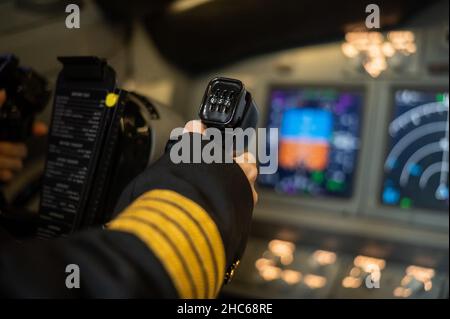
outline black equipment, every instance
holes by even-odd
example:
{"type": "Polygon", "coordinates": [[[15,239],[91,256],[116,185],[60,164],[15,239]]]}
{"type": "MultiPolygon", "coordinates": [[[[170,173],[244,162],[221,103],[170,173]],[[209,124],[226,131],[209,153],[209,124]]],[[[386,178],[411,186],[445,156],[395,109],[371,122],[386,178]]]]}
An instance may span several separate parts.
{"type": "Polygon", "coordinates": [[[255,128],[257,123],[258,115],[257,108],[249,92],[247,92],[242,82],[238,80],[227,78],[219,77],[210,81],[206,89],[200,109],[199,116],[203,123],[209,127],[215,127],[223,130],[226,128],[235,128],[239,127],[245,129],[250,127],[255,128]]]}
{"type": "Polygon", "coordinates": [[[31,69],[19,66],[19,60],[13,55],[0,56],[0,89],[4,89],[7,95],[7,99],[3,106],[0,107],[0,140],[17,141],[23,141],[26,137],[30,135],[33,122],[36,114],[42,111],[49,101],[50,93],[47,81],[42,77],[31,69]]]}
{"type": "MultiPolygon", "coordinates": [[[[18,58],[11,54],[0,55],[0,88],[6,91],[6,100],[0,107],[0,141],[24,142],[27,138],[31,136],[32,126],[36,115],[44,109],[49,100],[51,92],[48,87],[48,81],[30,68],[20,66],[18,58]]],[[[0,191],[0,221],[4,227],[8,229],[11,233],[17,233],[15,229],[19,229],[18,233],[27,233],[34,228],[35,216],[22,208],[17,208],[7,200],[2,187],[0,191]]],[[[34,184],[29,190],[33,192],[36,188],[34,184]]]]}
{"type": "Polygon", "coordinates": [[[114,206],[119,195],[126,185],[164,151],[164,145],[168,138],[172,125],[181,125],[181,121],[177,119],[165,108],[157,108],[155,104],[143,96],[117,88],[115,71],[102,59],[95,57],[61,57],[57,59],[64,65],[58,77],[55,93],[47,156],[40,207],[40,221],[36,235],[41,238],[49,238],[63,236],[83,228],[103,224],[111,219],[114,206]]]}
{"type": "Polygon", "coordinates": [[[236,79],[217,77],[210,81],[205,91],[200,108],[199,115],[202,122],[208,127],[216,128],[220,130],[222,134],[222,145],[226,154],[238,155],[248,149],[249,142],[253,135],[254,131],[249,132],[248,137],[241,147],[236,140],[236,135],[237,131],[232,130],[239,128],[244,131],[249,128],[256,129],[258,118],[258,109],[251,95],[245,88],[242,82],[236,79]]]}

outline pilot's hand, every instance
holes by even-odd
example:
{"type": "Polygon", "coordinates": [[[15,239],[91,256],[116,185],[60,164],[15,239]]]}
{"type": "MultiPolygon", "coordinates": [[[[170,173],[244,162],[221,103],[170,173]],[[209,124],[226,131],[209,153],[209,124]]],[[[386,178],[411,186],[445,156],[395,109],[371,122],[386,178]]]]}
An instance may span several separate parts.
{"type": "MultiPolygon", "coordinates": [[[[27,155],[27,149],[24,143],[16,143],[4,141],[0,141],[0,182],[8,182],[12,179],[16,173],[22,169],[23,165],[23,160],[27,155]]],[[[47,127],[44,123],[38,122],[33,125],[33,134],[37,136],[41,136],[47,134],[47,127]]],[[[4,90],[0,90],[0,108],[6,100],[6,93],[4,90]]]]}
{"type": "MultiPolygon", "coordinates": [[[[256,192],[255,185],[256,179],[258,175],[258,170],[256,164],[256,159],[252,153],[246,152],[235,158],[235,162],[239,165],[245,174],[248,180],[252,190],[254,204],[256,204],[258,200],[258,193],[256,192]]],[[[184,132],[188,132],[204,134],[206,127],[200,120],[193,120],[188,122],[187,122],[184,128],[184,132]]]]}
{"type": "Polygon", "coordinates": [[[13,178],[15,173],[21,170],[23,166],[22,160],[26,157],[27,150],[24,144],[18,143],[0,142],[0,182],[9,182],[13,178]]]}

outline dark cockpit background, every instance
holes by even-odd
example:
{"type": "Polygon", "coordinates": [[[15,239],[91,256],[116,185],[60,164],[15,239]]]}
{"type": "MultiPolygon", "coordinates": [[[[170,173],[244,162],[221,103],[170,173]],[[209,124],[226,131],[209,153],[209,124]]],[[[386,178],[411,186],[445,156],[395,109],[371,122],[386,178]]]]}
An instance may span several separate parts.
{"type": "MultiPolygon", "coordinates": [[[[79,29],[67,29],[64,23],[66,1],[2,0],[0,4],[0,52],[16,53],[23,64],[34,68],[54,83],[60,67],[55,57],[66,55],[95,55],[107,58],[116,70],[122,87],[135,90],[162,102],[188,120],[196,116],[205,85],[213,76],[222,75],[242,80],[260,107],[259,127],[279,129],[278,172],[259,177],[260,201],[255,209],[252,235],[236,278],[223,290],[222,297],[291,298],[448,298],[449,203],[448,198],[449,53],[448,38],[448,1],[376,1],[380,11],[380,29],[366,29],[367,1],[235,0],[71,1],[81,6],[81,25],[79,29]]],[[[6,191],[13,197],[42,171],[45,158],[45,142],[41,141],[31,148],[31,156],[23,172],[6,191]]],[[[48,106],[40,118],[49,122],[51,110],[48,106]]],[[[37,198],[28,205],[36,207],[37,198]]]]}

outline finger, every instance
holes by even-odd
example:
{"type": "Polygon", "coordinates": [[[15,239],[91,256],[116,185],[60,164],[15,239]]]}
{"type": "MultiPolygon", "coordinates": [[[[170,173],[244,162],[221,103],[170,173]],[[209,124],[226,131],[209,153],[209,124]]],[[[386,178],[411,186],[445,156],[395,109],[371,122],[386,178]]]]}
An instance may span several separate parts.
{"type": "Polygon", "coordinates": [[[7,170],[0,170],[0,181],[3,182],[9,182],[13,177],[13,173],[11,171],[7,170]]]}
{"type": "Polygon", "coordinates": [[[187,133],[187,132],[204,134],[206,130],[206,126],[199,120],[192,120],[188,122],[187,122],[183,130],[183,133],[187,133]]]}
{"type": "Polygon", "coordinates": [[[18,171],[22,169],[23,165],[21,160],[16,158],[4,157],[0,157],[0,169],[4,169],[9,170],[18,171]]]}
{"type": "Polygon", "coordinates": [[[255,206],[257,203],[259,198],[254,186],[252,188],[252,192],[254,204],[255,206]]]}
{"type": "Polygon", "coordinates": [[[33,130],[33,135],[39,137],[47,135],[48,131],[48,127],[45,123],[38,121],[33,124],[32,132],[33,130]]]}
{"type": "Polygon", "coordinates": [[[244,172],[246,176],[251,183],[254,183],[256,180],[258,175],[258,171],[255,164],[251,164],[241,163],[242,164],[238,164],[244,172]]]}
{"type": "Polygon", "coordinates": [[[27,156],[27,149],[25,145],[26,144],[20,143],[0,142],[0,155],[4,155],[9,157],[13,157],[24,158],[27,156]]]}
{"type": "Polygon", "coordinates": [[[256,179],[258,172],[256,164],[256,160],[255,156],[251,153],[247,152],[242,154],[234,159],[241,167],[245,172],[249,174],[249,176],[253,177],[256,179]]]}
{"type": "Polygon", "coordinates": [[[257,181],[256,180],[258,176],[258,170],[255,164],[247,164],[248,168],[248,174],[249,180],[253,182],[253,183],[257,181]]]}
{"type": "Polygon", "coordinates": [[[255,188],[255,184],[258,174],[258,170],[256,164],[256,159],[252,153],[246,152],[248,153],[244,153],[239,156],[235,158],[235,160],[241,168],[246,176],[249,182],[251,188],[254,205],[258,202],[258,193],[257,193],[255,188]]]}
{"type": "Polygon", "coordinates": [[[3,105],[6,100],[6,91],[2,89],[0,89],[0,108],[3,105]]]}
{"type": "Polygon", "coordinates": [[[246,152],[234,158],[235,162],[238,163],[243,163],[256,164],[256,160],[255,156],[251,153],[250,152],[246,152]]]}
{"type": "Polygon", "coordinates": [[[254,183],[250,183],[252,194],[254,204],[256,204],[258,200],[258,194],[255,188],[255,184],[254,183]]]}
{"type": "Polygon", "coordinates": [[[256,164],[256,160],[255,156],[251,153],[247,152],[235,158],[235,160],[241,167],[244,171],[247,176],[248,179],[252,182],[256,181],[256,179],[258,175],[258,170],[256,164]]]}

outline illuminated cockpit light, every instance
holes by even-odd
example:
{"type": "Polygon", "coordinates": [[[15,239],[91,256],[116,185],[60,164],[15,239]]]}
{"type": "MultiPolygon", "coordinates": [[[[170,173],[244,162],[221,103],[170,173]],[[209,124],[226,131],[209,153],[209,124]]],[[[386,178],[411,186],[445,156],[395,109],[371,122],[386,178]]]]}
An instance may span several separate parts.
{"type": "Polygon", "coordinates": [[[327,281],[327,280],[325,277],[312,274],[307,274],[309,275],[305,275],[304,279],[304,283],[311,289],[318,289],[322,288],[326,285],[327,281]]]}
{"type": "Polygon", "coordinates": [[[359,288],[361,285],[362,281],[360,278],[356,278],[352,276],[348,276],[344,278],[342,282],[342,286],[345,288],[359,288]]]}
{"type": "Polygon", "coordinates": [[[301,280],[302,276],[301,272],[293,270],[290,270],[286,269],[288,270],[284,270],[281,275],[282,280],[289,284],[289,285],[293,285],[299,283],[301,280]]]}
{"type": "Polygon", "coordinates": [[[267,265],[261,269],[260,274],[263,279],[267,281],[270,281],[281,278],[280,277],[282,272],[282,270],[278,267],[267,265]]]}
{"type": "Polygon", "coordinates": [[[336,261],[336,255],[334,252],[322,250],[316,250],[313,254],[313,258],[315,262],[322,266],[334,264],[336,261]]]}
{"type": "Polygon", "coordinates": [[[370,273],[374,271],[376,269],[380,270],[380,271],[384,269],[386,264],[385,260],[377,258],[364,256],[362,255],[358,255],[354,260],[354,265],[361,268],[364,272],[370,273]]]}
{"type": "Polygon", "coordinates": [[[291,242],[275,239],[270,241],[268,246],[270,251],[275,255],[277,256],[281,256],[288,255],[293,253],[295,249],[295,245],[291,242]]]}
{"type": "Polygon", "coordinates": [[[345,56],[352,59],[358,59],[367,73],[374,78],[378,77],[383,71],[387,70],[389,64],[389,60],[397,54],[401,59],[417,52],[414,33],[410,31],[391,31],[385,36],[379,32],[350,32],[346,34],[344,42],[340,48],[345,56]]]}

